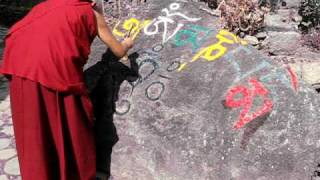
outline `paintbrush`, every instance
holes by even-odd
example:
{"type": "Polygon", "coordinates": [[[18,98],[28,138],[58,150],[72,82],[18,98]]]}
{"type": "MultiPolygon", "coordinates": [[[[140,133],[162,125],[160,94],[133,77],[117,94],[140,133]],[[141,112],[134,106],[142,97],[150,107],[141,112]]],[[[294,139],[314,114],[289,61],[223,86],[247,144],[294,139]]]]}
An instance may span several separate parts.
{"type": "Polygon", "coordinates": [[[126,35],[125,38],[129,38],[131,35],[132,29],[133,31],[134,26],[132,25],[129,31],[126,35]]]}
{"type": "MultiPolygon", "coordinates": [[[[131,36],[131,32],[132,32],[134,26],[132,25],[130,30],[129,31],[125,36],[125,38],[129,38],[131,36]]],[[[122,59],[121,57],[120,62],[124,62],[128,61],[128,54],[126,54],[122,59]]]]}

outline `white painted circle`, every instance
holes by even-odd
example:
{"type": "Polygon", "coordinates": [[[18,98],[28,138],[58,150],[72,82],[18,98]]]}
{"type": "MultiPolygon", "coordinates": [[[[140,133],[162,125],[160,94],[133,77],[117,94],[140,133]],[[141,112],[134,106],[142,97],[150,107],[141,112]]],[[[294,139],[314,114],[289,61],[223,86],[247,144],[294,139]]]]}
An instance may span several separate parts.
{"type": "Polygon", "coordinates": [[[169,4],[171,5],[169,6],[171,10],[177,10],[181,7],[180,6],[178,3],[171,3],[173,4],[169,4]]]}

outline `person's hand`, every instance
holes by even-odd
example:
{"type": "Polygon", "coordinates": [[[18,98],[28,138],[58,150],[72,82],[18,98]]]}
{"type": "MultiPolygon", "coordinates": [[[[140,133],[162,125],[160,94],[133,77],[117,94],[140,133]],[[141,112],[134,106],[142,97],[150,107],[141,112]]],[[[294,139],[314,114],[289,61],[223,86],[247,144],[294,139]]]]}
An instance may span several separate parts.
{"type": "Polygon", "coordinates": [[[132,48],[134,43],[132,38],[130,37],[126,38],[120,43],[123,45],[126,50],[127,51],[132,48]]]}
{"type": "MultiPolygon", "coordinates": [[[[128,50],[132,48],[134,43],[132,38],[128,37],[129,38],[125,38],[121,43],[126,52],[128,52],[128,50]]],[[[127,54],[122,58],[120,59],[120,63],[121,62],[125,64],[127,63],[129,59],[128,60],[128,56],[127,54]]]]}
{"type": "Polygon", "coordinates": [[[103,15],[104,15],[104,3],[103,5],[104,1],[105,0],[92,0],[91,3],[92,8],[99,13],[103,15]]]}
{"type": "Polygon", "coordinates": [[[94,8],[96,6],[96,2],[92,1],[91,4],[92,7],[94,8]]]}

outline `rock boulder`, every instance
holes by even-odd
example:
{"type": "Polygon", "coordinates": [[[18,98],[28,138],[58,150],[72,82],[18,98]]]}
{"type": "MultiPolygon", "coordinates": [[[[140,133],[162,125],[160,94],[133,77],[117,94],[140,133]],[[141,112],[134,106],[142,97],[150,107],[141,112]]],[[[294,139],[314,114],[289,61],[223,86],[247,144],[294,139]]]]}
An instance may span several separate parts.
{"type": "MultiPolygon", "coordinates": [[[[135,83],[124,82],[121,86],[115,119],[120,141],[115,145],[112,162],[112,172],[115,180],[225,180],[236,179],[254,180],[311,179],[320,161],[320,99],[318,94],[301,80],[291,68],[275,66],[273,62],[243,41],[219,27],[219,20],[200,10],[197,4],[185,1],[167,1],[153,0],[148,3],[150,11],[145,13],[139,12],[134,16],[121,20],[113,31],[120,38],[134,26],[132,33],[136,38],[136,47],[132,50],[141,54],[137,61],[140,67],[140,77],[135,83]]],[[[91,61],[88,66],[98,60],[105,49],[97,41],[94,47],[91,61]]]]}

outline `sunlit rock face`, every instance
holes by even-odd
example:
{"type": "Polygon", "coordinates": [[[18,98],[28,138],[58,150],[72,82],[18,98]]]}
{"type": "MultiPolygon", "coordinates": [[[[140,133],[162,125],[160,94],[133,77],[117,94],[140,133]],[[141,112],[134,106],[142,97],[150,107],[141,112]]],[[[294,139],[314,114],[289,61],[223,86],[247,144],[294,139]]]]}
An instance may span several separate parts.
{"type": "MultiPolygon", "coordinates": [[[[155,0],[148,3],[150,12],[132,12],[133,15],[120,21],[112,31],[121,39],[134,26],[130,33],[137,38],[134,50],[140,54],[138,59],[140,78],[133,83],[125,82],[121,85],[116,113],[114,119],[120,139],[114,149],[112,164],[112,174],[116,180],[262,180],[296,180],[316,178],[317,166],[320,162],[320,97],[300,79],[290,67],[279,67],[246,43],[227,31],[220,29],[219,20],[200,8],[199,4],[181,1],[165,1],[155,0]]],[[[105,49],[98,41],[93,47],[93,52],[89,66],[98,60],[105,49]]]]}

